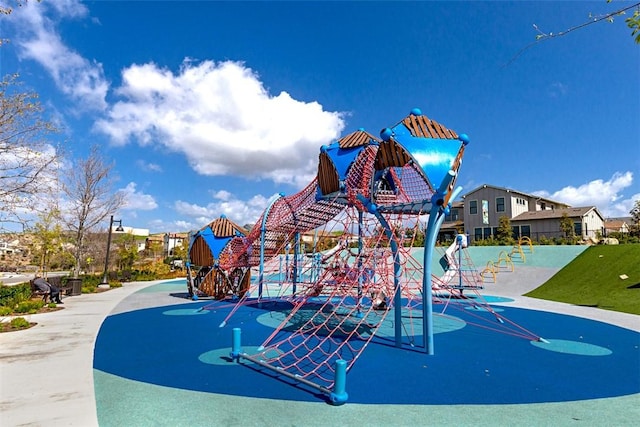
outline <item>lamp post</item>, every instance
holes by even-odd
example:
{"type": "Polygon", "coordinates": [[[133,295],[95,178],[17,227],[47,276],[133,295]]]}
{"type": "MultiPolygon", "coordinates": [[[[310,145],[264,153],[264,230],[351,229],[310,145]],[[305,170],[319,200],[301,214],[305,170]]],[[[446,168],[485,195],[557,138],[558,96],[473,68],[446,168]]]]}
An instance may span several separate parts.
{"type": "Polygon", "coordinates": [[[112,214],[110,220],[110,224],[108,232],[108,237],[106,250],[105,261],[105,265],[103,279],[99,286],[99,287],[104,288],[109,288],[108,277],[109,255],[110,251],[111,239],[112,235],[112,231],[114,223],[118,223],[118,227],[116,229],[117,232],[121,232],[124,231],[122,224],[122,220],[115,220],[112,214]]]}

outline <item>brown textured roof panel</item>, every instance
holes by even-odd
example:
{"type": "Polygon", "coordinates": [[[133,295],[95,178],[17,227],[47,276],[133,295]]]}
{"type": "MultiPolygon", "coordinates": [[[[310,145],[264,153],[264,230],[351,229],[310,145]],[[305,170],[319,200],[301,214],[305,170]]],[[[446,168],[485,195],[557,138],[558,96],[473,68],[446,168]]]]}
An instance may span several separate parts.
{"type": "Polygon", "coordinates": [[[376,141],[376,138],[364,131],[359,130],[347,135],[339,140],[338,141],[340,148],[350,148],[368,145],[372,140],[376,141]]]}
{"type": "Polygon", "coordinates": [[[328,154],[323,152],[319,155],[318,172],[317,176],[318,184],[323,195],[327,195],[339,190],[339,176],[328,154]]]}
{"type": "Polygon", "coordinates": [[[449,139],[457,139],[457,135],[456,132],[447,128],[435,121],[430,119],[426,116],[422,115],[418,116],[410,115],[403,120],[402,122],[409,130],[413,136],[418,137],[449,139]]]}
{"type": "Polygon", "coordinates": [[[213,221],[209,225],[214,235],[219,238],[230,237],[234,237],[236,234],[236,232],[240,232],[241,234],[246,235],[247,231],[243,228],[226,218],[222,217],[213,221]]]}

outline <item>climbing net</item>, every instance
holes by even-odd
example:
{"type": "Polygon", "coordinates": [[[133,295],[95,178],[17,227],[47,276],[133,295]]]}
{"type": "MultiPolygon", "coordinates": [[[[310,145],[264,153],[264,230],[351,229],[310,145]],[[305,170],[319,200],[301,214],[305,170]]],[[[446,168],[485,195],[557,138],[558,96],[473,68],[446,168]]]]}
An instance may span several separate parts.
{"type": "MultiPolygon", "coordinates": [[[[423,233],[421,215],[397,213],[384,215],[397,245],[395,256],[390,244],[390,239],[375,216],[353,207],[343,207],[342,211],[316,232],[316,241],[308,243],[316,249],[310,255],[290,253],[284,240],[277,249],[281,254],[263,265],[264,304],[270,300],[288,302],[287,309],[272,312],[270,316],[280,322],[252,357],[278,370],[330,389],[334,384],[336,360],[347,361],[348,371],[372,340],[392,340],[395,320],[389,313],[396,309],[401,310],[402,344],[413,347],[424,346],[423,325],[423,250],[420,246],[423,233]],[[400,294],[400,306],[396,307],[396,293],[400,294]]],[[[453,272],[449,270],[442,276],[433,276],[435,318],[464,314],[468,324],[531,340],[538,339],[535,335],[505,318],[486,303],[479,292],[482,282],[466,250],[460,258],[462,262],[453,272]]],[[[257,303],[248,296],[256,294],[258,285],[254,283],[249,293],[236,304],[225,321],[231,321],[233,313],[240,305],[257,303]]]]}

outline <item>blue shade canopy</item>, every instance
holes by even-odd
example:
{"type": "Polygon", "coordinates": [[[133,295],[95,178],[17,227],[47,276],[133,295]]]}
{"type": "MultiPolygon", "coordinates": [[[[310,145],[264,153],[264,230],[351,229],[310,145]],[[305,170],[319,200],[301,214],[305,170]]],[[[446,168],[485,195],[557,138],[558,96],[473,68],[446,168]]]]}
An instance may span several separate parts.
{"type": "Polygon", "coordinates": [[[216,237],[213,232],[209,227],[206,227],[197,233],[195,237],[200,236],[204,239],[208,246],[214,259],[218,259],[221,252],[232,238],[233,237],[216,237]]]}
{"type": "Polygon", "coordinates": [[[350,148],[341,148],[338,142],[336,142],[326,147],[326,152],[332,161],[337,172],[340,180],[346,179],[349,168],[363,148],[362,146],[350,148]]]}
{"type": "Polygon", "coordinates": [[[420,166],[428,178],[434,185],[438,185],[445,177],[451,168],[460,148],[460,141],[457,139],[446,139],[419,137],[413,136],[403,122],[390,129],[394,132],[393,138],[401,144],[420,166]]]}

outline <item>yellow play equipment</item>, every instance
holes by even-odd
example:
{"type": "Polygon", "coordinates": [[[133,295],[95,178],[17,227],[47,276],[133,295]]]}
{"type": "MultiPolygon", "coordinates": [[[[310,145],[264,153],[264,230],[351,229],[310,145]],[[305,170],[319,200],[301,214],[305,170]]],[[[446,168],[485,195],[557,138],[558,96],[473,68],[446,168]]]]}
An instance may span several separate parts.
{"type": "Polygon", "coordinates": [[[497,274],[502,271],[514,272],[514,267],[515,269],[513,259],[518,258],[520,262],[525,263],[526,259],[525,250],[530,253],[533,253],[533,245],[531,239],[527,235],[519,238],[518,243],[513,247],[509,253],[503,250],[499,253],[497,261],[488,260],[486,267],[480,274],[483,281],[492,280],[495,284],[497,280],[497,274]]]}

